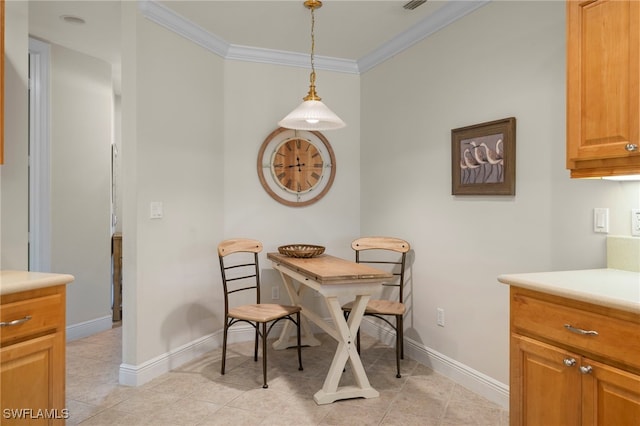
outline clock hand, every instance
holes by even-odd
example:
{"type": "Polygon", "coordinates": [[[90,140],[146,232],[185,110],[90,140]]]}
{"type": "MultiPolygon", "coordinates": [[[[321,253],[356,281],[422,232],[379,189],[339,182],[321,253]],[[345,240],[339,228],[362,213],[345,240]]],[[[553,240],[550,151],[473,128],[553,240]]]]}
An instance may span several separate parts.
{"type": "Polygon", "coordinates": [[[301,165],[299,158],[300,157],[296,157],[296,160],[297,164],[293,165],[289,165],[288,168],[291,168],[298,167],[298,171],[301,172],[301,167],[305,166],[307,164],[303,163],[301,165]]]}

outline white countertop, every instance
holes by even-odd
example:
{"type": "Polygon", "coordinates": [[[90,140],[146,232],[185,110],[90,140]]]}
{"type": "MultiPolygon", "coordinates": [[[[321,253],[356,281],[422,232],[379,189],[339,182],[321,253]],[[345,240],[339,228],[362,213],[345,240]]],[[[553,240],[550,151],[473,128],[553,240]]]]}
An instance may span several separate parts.
{"type": "Polygon", "coordinates": [[[510,274],[499,275],[498,281],[502,283],[586,302],[623,310],[640,313],[640,273],[636,272],[614,269],[593,269],[587,270],[510,274]]]}
{"type": "Polygon", "coordinates": [[[11,270],[2,270],[0,273],[0,295],[2,295],[41,288],[70,283],[74,280],[74,276],[67,274],[42,273],[38,272],[11,270]]]}

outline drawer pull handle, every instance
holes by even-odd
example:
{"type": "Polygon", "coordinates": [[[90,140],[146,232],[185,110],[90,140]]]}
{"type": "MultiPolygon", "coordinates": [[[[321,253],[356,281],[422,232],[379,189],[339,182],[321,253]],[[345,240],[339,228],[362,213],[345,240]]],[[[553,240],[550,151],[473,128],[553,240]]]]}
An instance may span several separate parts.
{"type": "Polygon", "coordinates": [[[593,330],[585,330],[571,326],[570,324],[564,324],[564,327],[568,330],[574,333],[582,335],[594,335],[594,336],[598,335],[598,332],[593,330]]]}
{"type": "Polygon", "coordinates": [[[23,318],[7,322],[0,322],[0,327],[10,326],[14,326],[22,324],[28,321],[33,318],[29,315],[28,315],[23,318]]]}
{"type": "Polygon", "coordinates": [[[625,145],[625,150],[627,150],[629,152],[634,152],[638,150],[638,144],[629,143],[625,145]]]}
{"type": "Polygon", "coordinates": [[[566,366],[570,367],[575,365],[576,364],[576,360],[572,358],[565,358],[563,361],[566,366]]]}
{"type": "Polygon", "coordinates": [[[590,366],[580,366],[580,369],[581,373],[585,374],[589,374],[592,373],[592,367],[590,366]]]}

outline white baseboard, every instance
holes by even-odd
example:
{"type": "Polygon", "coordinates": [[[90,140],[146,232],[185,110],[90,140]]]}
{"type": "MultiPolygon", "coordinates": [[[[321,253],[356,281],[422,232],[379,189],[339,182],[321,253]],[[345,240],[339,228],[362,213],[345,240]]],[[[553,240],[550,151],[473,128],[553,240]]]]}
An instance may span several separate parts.
{"type": "Polygon", "coordinates": [[[109,315],[80,323],[67,326],[66,329],[66,341],[68,342],[93,335],[94,334],[111,329],[113,325],[111,316],[109,315]]]}
{"type": "Polygon", "coordinates": [[[155,378],[191,361],[204,354],[219,347],[220,348],[222,332],[217,332],[188,343],[171,351],[151,359],[139,365],[134,365],[122,363],[120,366],[119,377],[119,383],[128,386],[140,386],[150,381],[155,378]]]}
{"type": "MultiPolygon", "coordinates": [[[[509,387],[494,379],[411,339],[405,337],[405,355],[430,368],[466,388],[507,409],[509,404],[509,387]]],[[[222,341],[222,330],[191,342],[139,365],[121,364],[119,378],[120,385],[139,386],[150,381],[155,378],[199,357],[210,351],[221,347],[222,341]]],[[[386,344],[395,345],[395,337],[394,332],[366,318],[362,322],[361,328],[363,332],[376,338],[386,344]]],[[[247,325],[238,325],[229,329],[228,344],[250,341],[254,338],[254,329],[247,325]]],[[[282,325],[277,325],[269,336],[278,336],[282,325]]],[[[311,324],[314,332],[322,331],[311,324]]]]}
{"type": "MultiPolygon", "coordinates": [[[[430,368],[466,388],[506,409],[509,407],[509,386],[498,381],[468,366],[446,356],[414,340],[405,337],[405,355],[430,368]]],[[[391,346],[395,345],[395,334],[392,330],[365,317],[360,327],[362,331],[391,346]]]]}
{"type": "MultiPolygon", "coordinates": [[[[163,374],[200,357],[208,352],[221,347],[222,343],[223,331],[221,330],[193,341],[171,351],[156,357],[139,365],[121,364],[119,374],[119,383],[128,386],[140,386],[163,374]]],[[[229,329],[228,340],[228,344],[250,341],[255,337],[255,329],[248,325],[242,324],[233,326],[229,329]]],[[[282,326],[278,323],[269,334],[269,336],[278,336],[282,326]]]]}

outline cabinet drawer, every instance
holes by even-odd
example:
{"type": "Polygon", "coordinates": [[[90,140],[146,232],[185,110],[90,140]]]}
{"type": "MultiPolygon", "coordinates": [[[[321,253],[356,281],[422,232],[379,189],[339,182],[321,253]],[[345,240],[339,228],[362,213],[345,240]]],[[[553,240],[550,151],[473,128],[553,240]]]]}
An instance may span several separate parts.
{"type": "Polygon", "coordinates": [[[581,309],[558,304],[515,293],[512,298],[511,310],[511,319],[513,330],[522,334],[537,336],[577,351],[590,354],[619,362],[640,369],[640,324],[611,317],[581,309]],[[598,334],[579,334],[578,330],[592,331],[598,334]],[[574,331],[569,330],[565,325],[573,327],[574,331]]]}
{"type": "Polygon", "coordinates": [[[30,319],[15,325],[8,325],[0,327],[1,343],[9,342],[45,332],[49,330],[53,331],[64,327],[64,313],[63,298],[61,294],[53,294],[45,296],[3,304],[0,308],[0,322],[6,323],[31,317],[30,319]]]}

